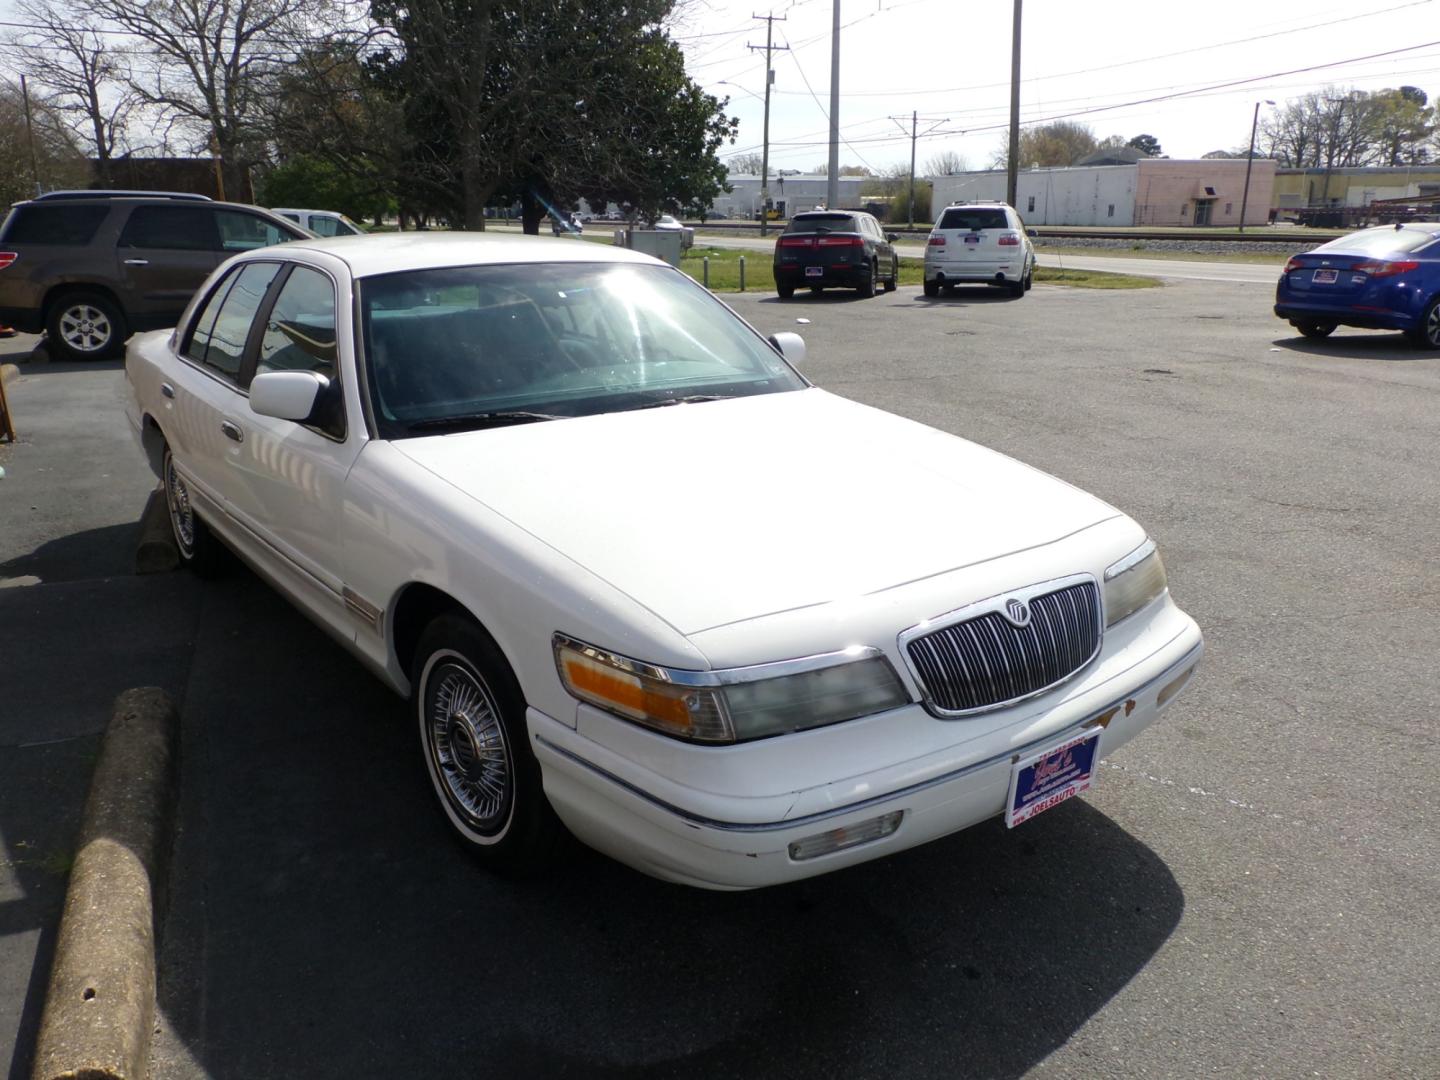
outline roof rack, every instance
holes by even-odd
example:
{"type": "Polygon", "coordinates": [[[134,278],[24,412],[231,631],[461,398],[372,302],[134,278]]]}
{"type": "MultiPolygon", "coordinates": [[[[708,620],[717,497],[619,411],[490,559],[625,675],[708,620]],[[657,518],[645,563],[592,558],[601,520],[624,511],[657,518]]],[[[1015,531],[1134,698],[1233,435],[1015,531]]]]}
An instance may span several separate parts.
{"type": "Polygon", "coordinates": [[[188,201],[213,201],[207,196],[191,193],[137,190],[58,190],[41,194],[35,197],[35,201],[54,200],[66,200],[100,198],[158,198],[188,201]]]}

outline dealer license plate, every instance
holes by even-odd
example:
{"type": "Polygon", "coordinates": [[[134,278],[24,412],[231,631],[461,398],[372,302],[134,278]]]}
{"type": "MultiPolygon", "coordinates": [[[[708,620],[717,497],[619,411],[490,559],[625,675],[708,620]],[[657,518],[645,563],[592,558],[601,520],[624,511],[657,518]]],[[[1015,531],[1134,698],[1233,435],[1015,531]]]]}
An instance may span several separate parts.
{"type": "Polygon", "coordinates": [[[967,234],[964,238],[964,243],[968,245],[978,245],[981,241],[982,237],[978,234],[967,234]]]}
{"type": "Polygon", "coordinates": [[[1316,269],[1313,274],[1312,281],[1316,284],[1326,284],[1335,283],[1337,279],[1337,271],[1334,269],[1316,269]]]}
{"type": "Polygon", "coordinates": [[[807,277],[823,277],[824,271],[824,266],[807,266],[805,269],[805,273],[807,277]]]}
{"type": "Polygon", "coordinates": [[[1012,766],[1005,818],[1007,827],[1012,828],[1049,809],[1093,787],[1093,775],[1098,756],[1099,739],[1102,729],[1095,727],[1056,745],[1021,759],[1012,766]]]}

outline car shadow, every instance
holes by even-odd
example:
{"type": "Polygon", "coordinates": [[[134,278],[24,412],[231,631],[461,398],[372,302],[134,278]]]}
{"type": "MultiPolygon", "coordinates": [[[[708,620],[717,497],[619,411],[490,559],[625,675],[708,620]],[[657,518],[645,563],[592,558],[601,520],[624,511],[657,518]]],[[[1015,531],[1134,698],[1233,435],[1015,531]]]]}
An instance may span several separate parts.
{"type": "Polygon", "coordinates": [[[426,782],[406,706],[245,571],[213,585],[184,707],[180,830],[162,960],[155,1076],[433,1076],[648,1077],[1021,1076],[1063,1044],[1140,971],[1176,928],[1185,905],[1171,870],[1145,844],[1078,799],[1011,833],[995,821],[897,856],[794,885],[747,893],[711,893],[652,880],[568,840],[557,866],[542,877],[508,881],[482,870],[451,839],[426,782]]]}
{"type": "Polygon", "coordinates": [[[39,337],[30,349],[12,349],[0,357],[0,362],[17,364],[21,375],[29,376],[47,374],[61,374],[78,371],[117,370],[124,367],[123,356],[105,360],[85,361],[66,361],[53,358],[45,338],[39,337]]]}
{"type": "Polygon", "coordinates": [[[139,538],[139,522],[85,530],[60,537],[42,544],[33,550],[0,563],[0,581],[15,579],[30,579],[42,583],[131,574],[135,571],[135,541],[139,538]]]}
{"type": "Polygon", "coordinates": [[[1382,360],[1392,362],[1408,362],[1430,360],[1440,357],[1440,350],[1416,348],[1407,337],[1397,332],[1345,332],[1341,330],[1324,339],[1314,340],[1298,335],[1274,339],[1272,344],[1287,351],[1334,358],[1382,360]]]}
{"type": "Polygon", "coordinates": [[[811,292],[807,289],[797,290],[793,297],[783,299],[776,294],[771,294],[761,299],[758,303],[787,305],[843,304],[878,299],[885,295],[884,290],[878,287],[873,297],[862,297],[854,290],[841,287],[828,288],[817,294],[811,292]]]}

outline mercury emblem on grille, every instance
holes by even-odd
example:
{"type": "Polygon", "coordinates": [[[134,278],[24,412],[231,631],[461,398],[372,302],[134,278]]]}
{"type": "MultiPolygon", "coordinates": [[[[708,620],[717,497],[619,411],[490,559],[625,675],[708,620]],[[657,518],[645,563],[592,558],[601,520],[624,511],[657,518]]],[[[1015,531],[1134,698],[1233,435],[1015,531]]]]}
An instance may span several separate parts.
{"type": "Polygon", "coordinates": [[[1009,621],[1017,628],[1022,628],[1028,625],[1031,619],[1031,613],[1029,607],[1022,601],[1012,597],[1005,603],[1005,614],[1009,621]]]}

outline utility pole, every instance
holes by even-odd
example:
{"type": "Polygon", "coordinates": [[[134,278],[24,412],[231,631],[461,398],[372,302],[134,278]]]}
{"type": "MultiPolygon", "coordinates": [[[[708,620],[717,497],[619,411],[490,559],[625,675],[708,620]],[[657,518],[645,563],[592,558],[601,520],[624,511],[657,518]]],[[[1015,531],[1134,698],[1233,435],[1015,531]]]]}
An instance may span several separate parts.
{"type": "Polygon", "coordinates": [[[1007,203],[1013,207],[1017,200],[1019,137],[1020,65],[1021,51],[1022,0],[1013,0],[1012,58],[1009,143],[1007,171],[1007,203]]]}
{"type": "MultiPolygon", "coordinates": [[[[786,21],[784,16],[777,18],[773,14],[765,16],[752,15],[753,19],[767,21],[767,36],[764,48],[766,59],[766,81],[765,86],[761,189],[761,224],[760,233],[762,237],[767,236],[770,204],[768,184],[768,162],[769,122],[771,91],[774,80],[774,72],[771,65],[771,54],[777,48],[788,52],[788,46],[775,47],[772,42],[773,21],[786,21]]],[[[758,50],[759,46],[747,45],[747,49],[758,50]]]]}
{"type": "Polygon", "coordinates": [[[1242,206],[1239,225],[1239,231],[1243,233],[1245,225],[1246,211],[1248,204],[1248,195],[1258,122],[1258,112],[1261,104],[1275,105],[1274,101],[1268,100],[1255,102],[1247,163],[1244,185],[1242,196],[1242,206]]]}
{"type": "Polygon", "coordinates": [[[41,194],[41,189],[31,113],[31,108],[26,77],[23,73],[20,78],[22,93],[32,175],[36,195],[41,194]]]}
{"type": "Polygon", "coordinates": [[[827,208],[833,209],[838,208],[839,201],[839,74],[840,52],[840,0],[833,0],[830,112],[830,125],[827,192],[827,208]]]}
{"type": "MultiPolygon", "coordinates": [[[[918,113],[912,112],[910,131],[912,147],[910,166],[909,191],[909,203],[908,226],[914,228],[916,144],[919,136],[918,127],[918,113]]],[[[924,134],[928,135],[942,124],[947,123],[949,118],[934,120],[924,134]]],[[[903,117],[891,116],[890,119],[899,125],[904,132],[903,117]]]]}

